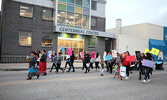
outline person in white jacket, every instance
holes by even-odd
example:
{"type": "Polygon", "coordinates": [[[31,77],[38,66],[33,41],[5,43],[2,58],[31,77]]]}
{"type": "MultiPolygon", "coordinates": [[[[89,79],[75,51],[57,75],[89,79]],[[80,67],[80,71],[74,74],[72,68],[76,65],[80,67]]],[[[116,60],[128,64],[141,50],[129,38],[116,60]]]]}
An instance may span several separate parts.
{"type": "Polygon", "coordinates": [[[100,66],[99,68],[99,62],[101,62],[101,59],[99,53],[97,51],[96,56],[95,64],[96,72],[98,68],[99,70],[100,66]]]}

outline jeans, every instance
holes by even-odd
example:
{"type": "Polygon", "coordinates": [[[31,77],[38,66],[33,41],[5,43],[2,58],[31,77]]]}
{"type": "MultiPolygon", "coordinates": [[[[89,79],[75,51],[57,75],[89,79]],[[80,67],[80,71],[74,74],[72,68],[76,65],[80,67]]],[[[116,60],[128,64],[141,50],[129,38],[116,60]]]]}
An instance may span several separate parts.
{"type": "Polygon", "coordinates": [[[126,72],[128,78],[129,76],[130,66],[124,66],[126,67],[126,72]]]}
{"type": "Polygon", "coordinates": [[[145,80],[150,79],[149,73],[150,73],[152,69],[148,67],[146,67],[145,70],[145,80]]]}
{"type": "Polygon", "coordinates": [[[97,68],[99,68],[98,64],[99,66],[99,62],[95,62],[95,67],[97,71],[97,68]]]}
{"type": "Polygon", "coordinates": [[[68,71],[68,73],[71,69],[72,68],[73,68],[73,72],[75,72],[75,69],[73,63],[75,62],[70,62],[70,67],[68,71]]]}

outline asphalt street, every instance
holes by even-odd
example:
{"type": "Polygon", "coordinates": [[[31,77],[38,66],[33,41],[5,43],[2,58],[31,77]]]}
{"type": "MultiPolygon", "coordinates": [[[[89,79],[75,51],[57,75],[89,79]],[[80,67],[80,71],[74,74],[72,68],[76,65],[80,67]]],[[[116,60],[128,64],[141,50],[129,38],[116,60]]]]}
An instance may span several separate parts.
{"type": "Polygon", "coordinates": [[[162,71],[153,71],[153,75],[151,77],[151,82],[146,84],[144,84],[139,80],[138,79],[138,73],[137,71],[133,71],[133,72],[130,76],[130,80],[122,80],[122,81],[118,78],[113,78],[113,74],[112,74],[105,72],[103,77],[98,74],[100,73],[93,70],[90,73],[86,74],[81,69],[77,69],[76,72],[74,72],[66,73],[68,72],[56,74],[53,70],[53,72],[49,73],[49,71],[47,76],[42,76],[37,80],[35,76],[32,80],[26,80],[28,71],[0,71],[0,100],[166,100],[167,96],[167,72],[166,70],[162,71]]]}

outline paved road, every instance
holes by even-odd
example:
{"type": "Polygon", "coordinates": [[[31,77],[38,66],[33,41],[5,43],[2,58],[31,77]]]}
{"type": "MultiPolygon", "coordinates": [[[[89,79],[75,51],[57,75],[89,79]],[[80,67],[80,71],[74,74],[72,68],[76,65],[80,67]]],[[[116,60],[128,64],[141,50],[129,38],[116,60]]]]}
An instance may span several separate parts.
{"type": "Polygon", "coordinates": [[[87,74],[83,74],[85,73],[80,69],[77,69],[75,73],[71,72],[71,73],[64,72],[66,73],[55,74],[55,72],[50,73],[49,72],[47,76],[42,76],[37,80],[34,76],[33,80],[26,80],[27,71],[0,71],[0,100],[166,100],[167,96],[167,71],[154,71],[152,76],[151,77],[151,82],[147,84],[140,83],[142,82],[138,80],[138,72],[134,71],[131,75],[129,80],[125,80],[121,81],[121,80],[117,78],[113,79],[113,75],[109,73],[105,72],[105,73],[103,77],[99,76],[99,72],[94,71],[94,70],[87,74]]]}

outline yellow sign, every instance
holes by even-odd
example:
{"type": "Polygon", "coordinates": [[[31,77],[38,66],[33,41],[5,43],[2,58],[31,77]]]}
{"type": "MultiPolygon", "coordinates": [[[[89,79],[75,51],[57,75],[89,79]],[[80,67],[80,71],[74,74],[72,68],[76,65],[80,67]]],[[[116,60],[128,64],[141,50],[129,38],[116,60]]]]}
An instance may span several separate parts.
{"type": "Polygon", "coordinates": [[[152,48],[151,52],[152,54],[157,56],[159,54],[160,50],[155,48],[152,48]]]}
{"type": "Polygon", "coordinates": [[[146,48],[145,50],[145,54],[150,52],[150,50],[146,48]]]}

